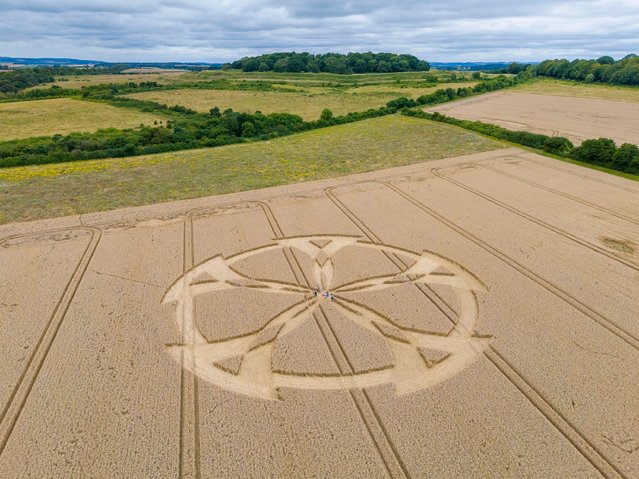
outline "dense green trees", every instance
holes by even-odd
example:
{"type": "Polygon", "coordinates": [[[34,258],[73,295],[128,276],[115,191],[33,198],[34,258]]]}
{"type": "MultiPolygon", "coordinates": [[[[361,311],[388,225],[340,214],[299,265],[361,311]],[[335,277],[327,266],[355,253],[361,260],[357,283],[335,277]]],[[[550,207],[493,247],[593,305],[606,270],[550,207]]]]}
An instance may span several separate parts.
{"type": "Polygon", "coordinates": [[[50,68],[35,68],[33,69],[22,69],[3,73],[0,76],[0,93],[5,94],[17,93],[21,90],[44,83],[53,82],[54,80],[53,75],[50,68]]]}
{"type": "Polygon", "coordinates": [[[572,158],[589,163],[602,165],[611,164],[617,150],[615,143],[612,139],[606,138],[601,138],[597,139],[590,139],[586,140],[572,152],[572,158]]]}
{"type": "Polygon", "coordinates": [[[615,61],[614,60],[611,56],[602,56],[596,60],[596,62],[603,65],[604,64],[614,64],[615,61]]]}
{"type": "Polygon", "coordinates": [[[614,169],[615,169],[632,173],[639,174],[639,147],[633,144],[625,143],[618,148],[613,157],[612,164],[614,169]]]}
{"type": "Polygon", "coordinates": [[[614,141],[608,138],[599,138],[586,140],[578,147],[573,149],[570,156],[576,160],[608,167],[621,171],[632,173],[639,173],[639,148],[637,145],[626,143],[617,148],[614,141]]]}
{"type": "Polygon", "coordinates": [[[629,55],[618,61],[614,61],[614,59],[608,56],[603,56],[595,60],[588,60],[578,59],[571,62],[565,59],[547,60],[537,65],[529,68],[531,73],[540,76],[545,76],[563,79],[591,82],[598,82],[625,85],[639,85],[639,58],[635,55],[629,55]]]}
{"type": "Polygon", "coordinates": [[[247,57],[227,65],[233,69],[240,69],[246,72],[259,71],[292,72],[323,72],[339,74],[400,72],[411,71],[427,71],[431,68],[428,62],[420,60],[412,55],[387,53],[351,53],[345,54],[332,53],[317,55],[306,53],[287,52],[261,55],[256,57],[247,57]]]}
{"type": "Polygon", "coordinates": [[[22,68],[8,72],[4,72],[0,77],[0,94],[15,94],[27,88],[54,81],[56,76],[85,75],[92,75],[114,73],[119,73],[128,67],[128,65],[114,65],[107,67],[77,68],[61,66],[49,67],[22,68]]]}

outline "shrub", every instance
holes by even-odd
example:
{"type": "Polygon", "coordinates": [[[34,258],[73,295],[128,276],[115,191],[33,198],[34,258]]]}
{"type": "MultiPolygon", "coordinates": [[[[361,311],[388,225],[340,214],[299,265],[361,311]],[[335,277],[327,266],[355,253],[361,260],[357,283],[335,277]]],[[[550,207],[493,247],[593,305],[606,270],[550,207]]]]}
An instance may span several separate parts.
{"type": "Polygon", "coordinates": [[[567,156],[571,151],[574,147],[571,141],[564,137],[551,137],[546,140],[543,149],[548,152],[554,154],[561,156],[567,156]]]}
{"type": "Polygon", "coordinates": [[[320,119],[326,121],[330,121],[333,117],[333,112],[329,109],[325,109],[321,111],[320,119]]]}
{"type": "Polygon", "coordinates": [[[600,138],[598,139],[585,140],[579,147],[573,149],[571,156],[575,159],[581,161],[594,164],[607,165],[611,165],[617,149],[614,141],[607,138],[600,138]]]}
{"type": "Polygon", "coordinates": [[[415,100],[409,99],[405,97],[401,97],[387,102],[387,107],[400,109],[403,108],[412,107],[416,106],[416,104],[415,100]]]}
{"type": "Polygon", "coordinates": [[[639,173],[639,147],[633,144],[625,143],[618,148],[613,157],[612,164],[613,168],[622,171],[626,171],[632,173],[639,173]]]}

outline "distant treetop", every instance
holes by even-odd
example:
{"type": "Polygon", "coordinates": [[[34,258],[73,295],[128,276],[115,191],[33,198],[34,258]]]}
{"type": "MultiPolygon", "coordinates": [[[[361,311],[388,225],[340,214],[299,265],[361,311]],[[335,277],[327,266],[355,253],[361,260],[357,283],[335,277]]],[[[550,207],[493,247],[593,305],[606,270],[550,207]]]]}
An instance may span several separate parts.
{"type": "Polygon", "coordinates": [[[533,74],[570,80],[626,85],[639,85],[639,57],[634,54],[629,54],[620,60],[616,61],[610,56],[603,56],[595,60],[578,59],[571,61],[564,59],[547,60],[531,68],[533,74]]]}
{"type": "Polygon", "coordinates": [[[412,55],[388,53],[350,53],[346,54],[332,53],[314,55],[309,53],[283,52],[243,58],[230,64],[226,64],[224,68],[240,69],[246,72],[262,71],[289,72],[323,72],[339,74],[403,72],[416,71],[426,71],[430,70],[430,64],[412,55]]]}

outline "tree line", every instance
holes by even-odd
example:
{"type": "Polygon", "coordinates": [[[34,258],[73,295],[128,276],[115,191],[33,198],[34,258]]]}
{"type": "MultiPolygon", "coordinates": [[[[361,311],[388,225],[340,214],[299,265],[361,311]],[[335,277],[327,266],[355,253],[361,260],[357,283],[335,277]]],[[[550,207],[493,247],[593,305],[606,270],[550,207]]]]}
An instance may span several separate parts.
{"type": "Polygon", "coordinates": [[[101,67],[80,68],[61,66],[46,67],[24,68],[3,72],[0,76],[0,94],[7,95],[16,94],[28,88],[42,84],[54,82],[56,76],[87,75],[112,74],[120,73],[129,66],[127,65],[114,65],[109,67],[99,66],[101,67]]]}
{"type": "MultiPolygon", "coordinates": [[[[300,116],[283,113],[264,115],[259,112],[252,114],[235,112],[230,108],[223,112],[213,107],[207,115],[179,105],[172,106],[121,96],[122,92],[144,88],[157,88],[153,83],[100,85],[85,87],[80,92],[84,100],[104,102],[118,107],[133,108],[141,111],[160,113],[171,118],[165,125],[147,126],[123,130],[111,128],[92,133],[75,133],[0,142],[0,167],[6,167],[80,160],[130,156],[205,147],[210,147],[252,140],[263,140],[307,130],[347,123],[394,113],[403,108],[446,102],[459,98],[512,86],[518,82],[518,78],[501,76],[494,79],[485,80],[473,87],[440,89],[428,95],[424,95],[415,100],[403,97],[389,102],[383,107],[336,117],[326,108],[318,121],[304,121],[300,116]]],[[[242,84],[240,88],[264,88],[258,82],[248,85],[242,84]]],[[[27,93],[56,90],[56,89],[33,90],[27,93]]],[[[77,94],[79,90],[68,90],[77,94]]]]}
{"type": "MultiPolygon", "coordinates": [[[[165,125],[147,126],[131,129],[107,129],[92,133],[75,133],[0,142],[0,167],[6,167],[80,160],[130,156],[205,147],[210,147],[252,140],[263,140],[307,130],[362,120],[395,113],[400,109],[412,106],[440,103],[463,97],[508,87],[517,83],[517,78],[500,77],[483,81],[474,87],[440,89],[428,95],[423,95],[416,100],[401,98],[392,101],[383,107],[336,117],[326,108],[317,121],[304,121],[300,116],[283,113],[264,115],[259,112],[252,114],[234,112],[231,108],[222,112],[217,108],[212,108],[207,115],[179,105],[173,106],[121,96],[121,92],[135,87],[128,84],[110,85],[97,85],[83,88],[82,95],[85,100],[105,102],[118,107],[133,108],[141,111],[160,113],[171,118],[165,125]]],[[[136,84],[135,89],[154,87],[154,84],[136,84]]],[[[243,87],[263,88],[260,84],[241,86],[243,87]]]]}
{"type": "Polygon", "coordinates": [[[405,110],[403,114],[450,124],[503,140],[542,150],[552,154],[608,168],[627,173],[639,174],[639,146],[627,142],[617,147],[613,139],[603,138],[585,140],[581,145],[576,147],[565,137],[554,137],[522,131],[513,131],[499,126],[478,121],[462,120],[447,116],[437,112],[431,113],[413,110],[405,110]]]}
{"type": "Polygon", "coordinates": [[[639,85],[639,56],[631,54],[616,62],[611,56],[603,56],[595,60],[578,59],[571,61],[564,59],[546,60],[537,65],[530,66],[526,70],[526,75],[551,77],[560,79],[582,81],[588,83],[596,82],[621,85],[639,85]]]}
{"type": "Polygon", "coordinates": [[[50,68],[35,68],[33,69],[22,69],[5,72],[0,75],[0,93],[5,94],[9,94],[16,93],[27,88],[45,83],[53,82],[54,78],[50,68]]]}
{"type": "Polygon", "coordinates": [[[338,74],[425,71],[430,70],[430,64],[412,55],[388,53],[350,53],[346,54],[332,53],[314,55],[309,53],[282,52],[242,58],[242,59],[226,65],[222,68],[238,69],[247,72],[261,71],[290,72],[294,73],[301,72],[317,73],[322,72],[338,74]]]}
{"type": "Polygon", "coordinates": [[[521,80],[516,77],[511,77],[499,76],[493,79],[485,80],[472,87],[438,89],[433,93],[420,96],[416,99],[412,99],[405,97],[401,97],[387,102],[387,107],[397,108],[395,109],[411,108],[417,106],[430,105],[437,104],[471,96],[507,88],[517,85],[521,80]]]}
{"type": "Polygon", "coordinates": [[[113,98],[110,103],[120,106],[132,107],[149,111],[161,111],[172,118],[165,125],[149,126],[123,130],[112,128],[90,133],[79,133],[13,140],[0,142],[0,167],[7,167],[115,157],[123,157],[206,147],[212,147],[252,140],[265,140],[302,131],[356,121],[396,113],[395,109],[386,107],[334,117],[330,110],[324,110],[319,120],[307,122],[297,115],[278,113],[264,115],[259,112],[253,114],[234,112],[231,108],[222,112],[216,106],[207,114],[199,113],[181,106],[169,107],[151,102],[145,102],[128,98],[113,98]]]}

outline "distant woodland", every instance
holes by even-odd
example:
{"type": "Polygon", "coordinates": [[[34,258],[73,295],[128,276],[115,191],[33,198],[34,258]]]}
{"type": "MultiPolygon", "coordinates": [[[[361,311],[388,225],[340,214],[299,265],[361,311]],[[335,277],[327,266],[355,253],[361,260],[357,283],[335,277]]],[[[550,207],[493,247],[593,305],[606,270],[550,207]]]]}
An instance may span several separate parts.
{"type": "Polygon", "coordinates": [[[5,94],[15,94],[27,88],[55,81],[55,76],[70,75],[81,75],[116,74],[129,67],[126,65],[114,65],[107,67],[79,68],[60,66],[25,68],[21,68],[2,73],[0,76],[0,93],[5,94]]]}
{"type": "Polygon", "coordinates": [[[322,72],[338,74],[407,72],[414,71],[426,71],[430,70],[430,64],[412,55],[388,53],[351,53],[345,54],[331,53],[315,55],[308,53],[285,52],[268,54],[252,57],[247,57],[224,66],[227,68],[238,69],[248,72],[260,71],[289,72],[293,73],[300,72],[308,72],[317,73],[322,72]]]}
{"type": "MultiPolygon", "coordinates": [[[[430,64],[412,55],[388,53],[350,53],[346,54],[330,53],[317,55],[291,52],[266,54],[253,57],[247,57],[232,63],[225,64],[223,68],[241,70],[245,72],[269,72],[296,73],[301,72],[345,74],[364,73],[384,73],[422,71],[430,71],[430,64]]],[[[639,85],[639,56],[631,54],[617,61],[609,56],[603,56],[595,60],[578,59],[571,61],[564,59],[547,60],[535,65],[514,62],[504,69],[491,71],[491,73],[505,73],[517,75],[523,79],[539,76],[592,83],[603,83],[621,85],[639,85]]],[[[130,67],[130,64],[106,64],[89,68],[83,68],[60,66],[25,68],[2,72],[0,76],[0,95],[14,95],[30,87],[52,82],[55,76],[74,75],[118,74],[130,67]]],[[[61,96],[63,92],[46,91],[33,94],[34,97],[61,96]]],[[[218,69],[218,64],[208,68],[218,69]]],[[[199,70],[207,68],[199,66],[199,70]]]]}
{"type": "Polygon", "coordinates": [[[54,80],[53,74],[49,68],[30,68],[26,69],[4,72],[0,76],[0,93],[8,94],[9,93],[16,93],[26,88],[45,83],[53,82],[54,80]]]}
{"type": "Polygon", "coordinates": [[[578,59],[571,61],[564,59],[546,60],[536,65],[529,65],[517,63],[513,63],[501,73],[525,74],[527,76],[541,76],[592,83],[594,82],[621,85],[639,85],[639,56],[631,54],[616,62],[611,56],[603,56],[595,60],[578,59]]]}

